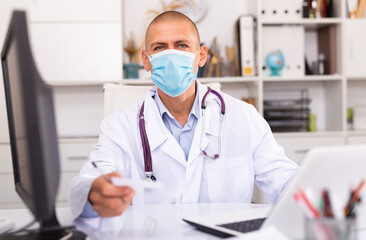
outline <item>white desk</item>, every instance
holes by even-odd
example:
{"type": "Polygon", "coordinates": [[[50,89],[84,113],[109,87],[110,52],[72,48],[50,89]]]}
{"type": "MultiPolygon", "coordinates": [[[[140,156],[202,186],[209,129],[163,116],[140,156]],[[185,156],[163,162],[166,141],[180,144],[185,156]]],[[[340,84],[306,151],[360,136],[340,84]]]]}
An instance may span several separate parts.
{"type": "MultiPolygon", "coordinates": [[[[217,237],[201,232],[186,223],[182,219],[183,216],[191,216],[201,214],[211,214],[263,206],[265,205],[236,204],[234,203],[226,204],[215,203],[211,204],[205,204],[147,205],[130,206],[121,217],[109,218],[96,218],[86,219],[78,218],[73,222],[73,217],[69,208],[56,208],[58,221],[64,226],[73,224],[83,231],[87,233],[90,239],[162,239],[173,239],[177,240],[182,239],[198,240],[203,239],[222,239],[217,237]]],[[[0,217],[15,221],[16,225],[15,229],[23,226],[31,221],[33,217],[27,209],[13,209],[9,210],[0,210],[0,217]]]]}
{"type": "MultiPolygon", "coordinates": [[[[80,229],[87,233],[90,239],[157,239],[162,240],[173,239],[177,240],[184,239],[194,240],[211,239],[220,239],[220,238],[198,231],[183,221],[181,217],[203,214],[212,214],[265,206],[263,205],[235,204],[227,204],[214,203],[210,204],[156,205],[148,205],[130,206],[122,216],[111,218],[97,218],[85,219],[79,218],[74,221],[71,212],[69,208],[57,208],[56,211],[59,222],[64,226],[74,224],[80,229]]],[[[33,218],[30,212],[26,209],[14,209],[10,210],[0,210],[0,217],[11,220],[16,222],[16,229],[30,222],[33,218]]],[[[361,224],[358,239],[366,239],[366,222],[359,218],[361,224]]]]}

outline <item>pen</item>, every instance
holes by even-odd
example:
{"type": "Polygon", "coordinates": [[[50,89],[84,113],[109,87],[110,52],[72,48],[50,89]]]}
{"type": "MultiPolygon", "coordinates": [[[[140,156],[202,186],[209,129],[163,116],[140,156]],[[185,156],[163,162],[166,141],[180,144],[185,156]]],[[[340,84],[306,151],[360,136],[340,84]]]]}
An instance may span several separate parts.
{"type": "MultiPolygon", "coordinates": [[[[103,173],[94,161],[91,162],[94,167],[107,182],[112,183],[110,179],[103,173]]],[[[123,197],[120,197],[120,198],[124,204],[126,203],[123,197]]]]}
{"type": "Polygon", "coordinates": [[[305,193],[300,188],[298,192],[300,198],[305,204],[308,209],[308,210],[314,218],[319,218],[320,216],[319,212],[317,210],[309,200],[305,193]]]}
{"type": "Polygon", "coordinates": [[[319,201],[319,206],[318,210],[319,208],[319,212],[322,216],[326,215],[324,213],[324,199],[321,197],[319,201]]]}
{"type": "Polygon", "coordinates": [[[306,204],[302,199],[298,193],[294,193],[293,196],[295,201],[299,207],[302,212],[309,218],[314,218],[314,216],[310,210],[309,212],[309,209],[306,204]]]}
{"type": "Polygon", "coordinates": [[[111,183],[111,180],[104,174],[103,173],[98,167],[96,163],[93,161],[91,162],[94,167],[100,174],[107,182],[111,183]]]}
{"type": "Polygon", "coordinates": [[[327,217],[333,218],[334,216],[331,203],[330,201],[329,194],[327,190],[323,190],[322,192],[322,196],[324,203],[324,215],[327,217]]]}
{"type": "Polygon", "coordinates": [[[346,217],[350,217],[355,206],[360,197],[360,192],[363,187],[365,183],[365,179],[362,179],[362,180],[357,188],[352,195],[352,196],[346,205],[344,209],[344,213],[346,217]]]}
{"type": "MultiPolygon", "coordinates": [[[[300,189],[298,191],[293,194],[294,199],[300,208],[307,217],[307,218],[314,219],[318,219],[320,216],[320,214],[310,202],[308,198],[304,192],[300,189]]],[[[323,240],[328,239],[330,239],[328,230],[324,228],[324,226],[319,224],[315,224],[314,226],[314,230],[319,239],[323,240]]]]}

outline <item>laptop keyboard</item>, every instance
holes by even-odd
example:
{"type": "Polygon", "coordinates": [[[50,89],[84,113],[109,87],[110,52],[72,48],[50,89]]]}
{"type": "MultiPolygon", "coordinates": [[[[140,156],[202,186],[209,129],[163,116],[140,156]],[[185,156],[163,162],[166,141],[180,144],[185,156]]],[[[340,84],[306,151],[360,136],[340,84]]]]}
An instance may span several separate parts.
{"type": "Polygon", "coordinates": [[[243,221],[236,222],[218,225],[218,226],[226,228],[240,232],[244,233],[253,231],[258,230],[263,223],[265,219],[266,218],[258,218],[260,219],[255,219],[243,221]]]}

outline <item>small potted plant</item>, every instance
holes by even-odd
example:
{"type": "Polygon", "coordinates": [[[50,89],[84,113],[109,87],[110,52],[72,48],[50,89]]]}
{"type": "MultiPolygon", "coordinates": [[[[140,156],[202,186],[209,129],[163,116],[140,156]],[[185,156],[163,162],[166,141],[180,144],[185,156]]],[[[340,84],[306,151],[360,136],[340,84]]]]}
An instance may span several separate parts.
{"type": "Polygon", "coordinates": [[[137,79],[139,76],[138,77],[139,63],[138,65],[139,59],[139,54],[141,49],[142,43],[139,47],[135,39],[135,35],[131,32],[129,38],[128,38],[124,47],[124,50],[128,56],[129,60],[129,62],[124,64],[124,78],[130,79],[133,78],[137,79]]]}

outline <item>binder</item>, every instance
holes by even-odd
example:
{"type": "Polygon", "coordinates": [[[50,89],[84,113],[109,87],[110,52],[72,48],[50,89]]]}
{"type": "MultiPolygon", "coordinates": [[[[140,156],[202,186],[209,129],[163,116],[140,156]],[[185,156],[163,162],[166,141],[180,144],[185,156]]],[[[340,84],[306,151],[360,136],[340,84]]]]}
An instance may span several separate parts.
{"type": "Polygon", "coordinates": [[[321,28],[318,31],[318,53],[320,54],[324,54],[325,58],[325,74],[333,74],[337,73],[337,66],[336,59],[337,61],[336,50],[336,26],[334,25],[329,25],[329,26],[321,28]]]}
{"type": "Polygon", "coordinates": [[[358,18],[362,18],[364,15],[366,4],[366,0],[359,0],[359,4],[357,9],[356,16],[358,18]]]}
{"type": "Polygon", "coordinates": [[[252,76],[256,75],[256,18],[252,15],[244,15],[240,16],[237,22],[238,49],[239,62],[240,70],[240,75],[245,76],[252,76]]]}

